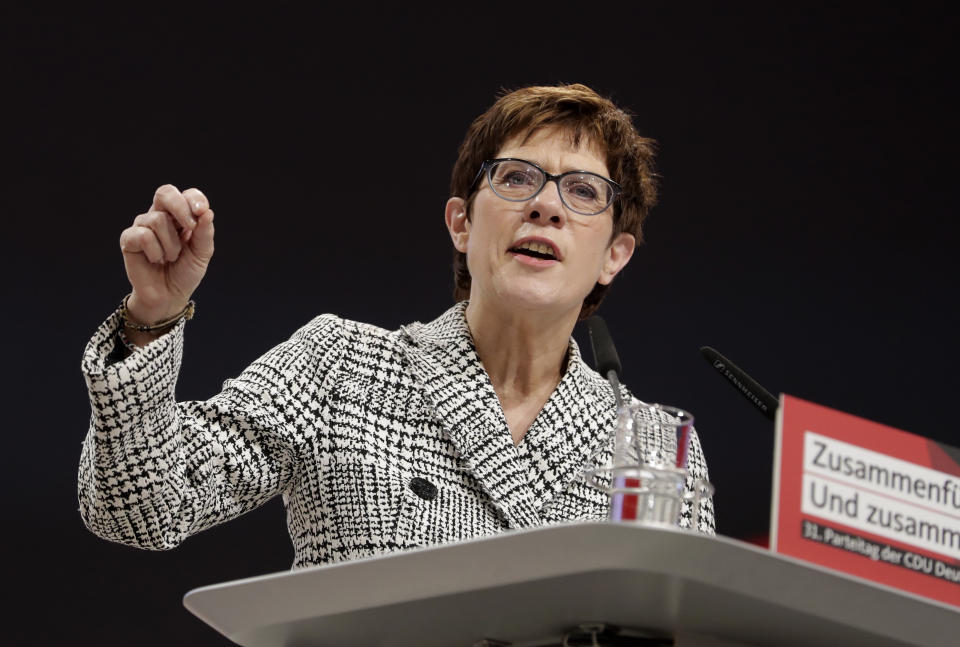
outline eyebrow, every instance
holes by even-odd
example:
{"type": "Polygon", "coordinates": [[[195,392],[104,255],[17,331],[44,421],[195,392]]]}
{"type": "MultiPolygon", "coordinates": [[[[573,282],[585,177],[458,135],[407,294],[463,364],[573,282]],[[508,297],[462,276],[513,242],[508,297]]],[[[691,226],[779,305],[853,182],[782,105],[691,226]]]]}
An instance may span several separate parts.
{"type": "MultiPolygon", "coordinates": [[[[572,168],[568,170],[562,170],[557,173],[551,173],[557,175],[565,173],[587,173],[607,178],[609,177],[609,172],[592,171],[584,168],[572,168]]],[[[539,160],[522,157],[517,157],[509,155],[503,157],[522,160],[534,164],[544,170],[550,171],[546,168],[546,164],[539,160]]]]}

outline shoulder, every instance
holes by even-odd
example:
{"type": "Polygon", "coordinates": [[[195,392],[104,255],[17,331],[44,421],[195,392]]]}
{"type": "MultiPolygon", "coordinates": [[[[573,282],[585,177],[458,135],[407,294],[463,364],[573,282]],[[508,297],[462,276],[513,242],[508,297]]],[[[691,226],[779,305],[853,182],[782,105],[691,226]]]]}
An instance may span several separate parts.
{"type": "Polygon", "coordinates": [[[326,345],[347,339],[359,340],[368,339],[388,339],[396,336],[396,331],[389,331],[378,326],[344,318],[334,314],[326,313],[315,317],[295,332],[291,338],[292,340],[326,345]]]}
{"type": "Polygon", "coordinates": [[[339,379],[362,372],[363,365],[377,364],[385,354],[383,350],[391,347],[389,339],[396,334],[376,326],[344,318],[335,314],[325,313],[315,317],[295,331],[288,339],[273,347],[256,360],[238,377],[225,381],[224,386],[248,386],[252,384],[275,385],[278,379],[298,384],[335,382],[339,379]]]}
{"type": "Polygon", "coordinates": [[[305,346],[311,353],[325,357],[328,363],[338,363],[342,361],[349,363],[364,362],[364,358],[385,359],[394,355],[397,350],[397,343],[400,331],[391,331],[376,325],[344,318],[334,314],[327,313],[317,316],[295,332],[290,341],[299,346],[305,346]]]}

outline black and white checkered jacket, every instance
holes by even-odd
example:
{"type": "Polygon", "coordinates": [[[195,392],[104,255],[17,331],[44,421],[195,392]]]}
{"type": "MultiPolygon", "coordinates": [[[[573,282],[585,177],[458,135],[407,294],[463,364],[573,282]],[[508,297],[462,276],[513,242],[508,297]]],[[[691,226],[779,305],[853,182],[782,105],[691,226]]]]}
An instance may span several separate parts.
{"type": "MultiPolygon", "coordinates": [[[[109,363],[120,319],[116,312],[100,327],[84,351],[83,364],[93,413],[79,468],[79,509],[86,526],[103,538],[147,549],[170,549],[190,535],[251,510],[281,493],[287,508],[288,530],[295,548],[295,568],[568,520],[604,519],[609,498],[579,479],[586,460],[608,437],[616,416],[611,386],[583,362],[575,342],[571,340],[567,372],[519,445],[514,445],[496,395],[473,346],[460,303],[429,324],[414,323],[394,332],[328,315],[319,316],[224,385],[223,391],[205,402],[175,402],[174,391],[181,358],[184,324],[118,363],[109,363]]],[[[707,469],[695,434],[689,456],[690,474],[705,478],[707,469]]],[[[713,533],[712,500],[701,505],[700,531],[713,533]]]]}

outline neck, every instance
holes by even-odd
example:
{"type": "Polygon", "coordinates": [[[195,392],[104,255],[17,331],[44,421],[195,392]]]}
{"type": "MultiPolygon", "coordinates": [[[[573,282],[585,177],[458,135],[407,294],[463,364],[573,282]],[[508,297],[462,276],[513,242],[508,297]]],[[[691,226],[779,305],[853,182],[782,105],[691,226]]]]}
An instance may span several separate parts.
{"type": "Polygon", "coordinates": [[[570,336],[577,321],[578,311],[559,315],[555,312],[517,312],[511,309],[491,307],[480,299],[471,299],[466,311],[466,319],[478,354],[496,392],[504,405],[529,398],[551,393],[559,382],[565,370],[570,336]]]}

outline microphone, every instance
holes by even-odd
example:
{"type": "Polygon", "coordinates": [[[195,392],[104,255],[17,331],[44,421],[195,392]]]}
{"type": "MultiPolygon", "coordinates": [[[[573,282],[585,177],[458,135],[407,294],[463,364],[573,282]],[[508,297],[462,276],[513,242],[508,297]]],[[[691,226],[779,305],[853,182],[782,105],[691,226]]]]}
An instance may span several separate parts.
{"type": "Polygon", "coordinates": [[[779,402],[776,398],[742,370],[714,349],[708,346],[702,346],[700,350],[704,358],[736,389],[770,420],[775,421],[779,402]]]}
{"type": "Polygon", "coordinates": [[[599,315],[593,315],[586,320],[590,341],[595,361],[596,368],[612,385],[618,409],[623,405],[619,382],[619,376],[622,370],[621,364],[611,336],[605,321],[599,315]]]}

